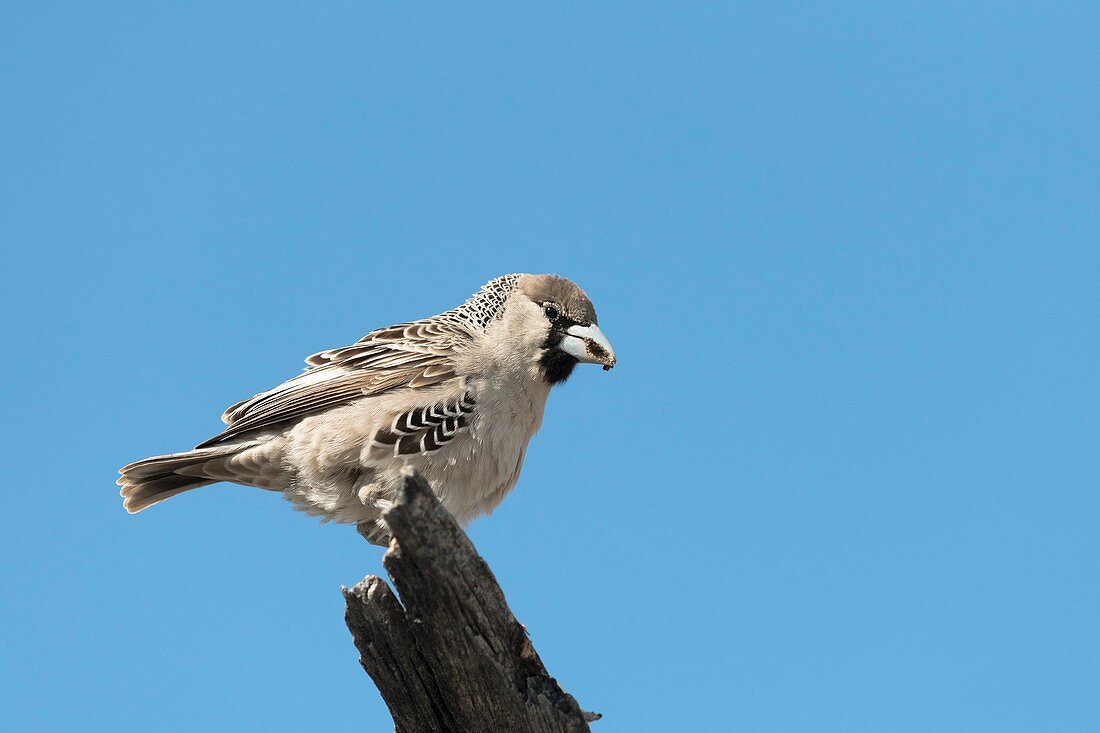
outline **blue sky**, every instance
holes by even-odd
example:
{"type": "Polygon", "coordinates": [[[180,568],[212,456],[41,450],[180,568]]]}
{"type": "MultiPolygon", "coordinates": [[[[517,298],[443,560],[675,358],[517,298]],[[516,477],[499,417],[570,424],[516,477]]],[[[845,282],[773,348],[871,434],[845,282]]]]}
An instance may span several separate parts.
{"type": "Polygon", "coordinates": [[[498,273],[552,271],[574,278],[591,294],[621,362],[611,374],[586,368],[553,395],[516,492],[470,530],[551,671],[584,707],[605,713],[595,731],[1000,731],[1100,730],[1100,494],[1097,485],[1100,144],[1096,5],[862,4],[431,6],[24,3],[0,10],[1,163],[6,507],[0,515],[0,728],[7,730],[387,730],[389,718],[348,639],[339,588],[380,569],[380,554],[345,527],[316,524],[270,493],[229,486],[208,487],[131,518],[122,511],[113,481],[118,466],[146,455],[186,448],[216,432],[222,408],[297,373],[306,354],[351,342],[370,329],[448,309],[498,273]]]}

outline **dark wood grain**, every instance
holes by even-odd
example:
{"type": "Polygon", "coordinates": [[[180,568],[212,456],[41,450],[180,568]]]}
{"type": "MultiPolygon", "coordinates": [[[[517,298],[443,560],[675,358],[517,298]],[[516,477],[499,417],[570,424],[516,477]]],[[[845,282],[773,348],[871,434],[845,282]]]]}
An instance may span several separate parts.
{"type": "Polygon", "coordinates": [[[394,538],[382,562],[400,596],[400,602],[382,579],[371,575],[351,589],[344,589],[347,622],[365,670],[370,674],[390,709],[398,733],[481,733],[486,731],[550,733],[579,733],[589,730],[588,722],[600,716],[582,712],[573,697],[563,691],[547,671],[520,623],[515,619],[491,571],[457,523],[436,498],[426,480],[410,472],[397,500],[384,516],[394,538]]]}

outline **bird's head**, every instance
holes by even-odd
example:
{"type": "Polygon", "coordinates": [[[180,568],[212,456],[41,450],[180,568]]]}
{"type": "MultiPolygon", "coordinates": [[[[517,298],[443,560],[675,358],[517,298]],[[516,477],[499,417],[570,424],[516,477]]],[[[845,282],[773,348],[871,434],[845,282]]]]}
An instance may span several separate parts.
{"type": "Polygon", "coordinates": [[[613,348],[598,326],[594,306],[582,290],[570,280],[554,275],[526,275],[519,275],[505,308],[502,326],[512,333],[535,363],[542,379],[552,385],[564,382],[578,363],[601,364],[606,371],[615,366],[616,358],[613,348]]]}

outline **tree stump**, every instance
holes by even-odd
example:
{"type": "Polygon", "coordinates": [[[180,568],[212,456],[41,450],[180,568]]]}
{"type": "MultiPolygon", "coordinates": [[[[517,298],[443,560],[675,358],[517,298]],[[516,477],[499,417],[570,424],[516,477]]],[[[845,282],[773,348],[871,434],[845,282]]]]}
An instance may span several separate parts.
{"type": "Polygon", "coordinates": [[[456,521],[438,501],[425,479],[410,471],[395,503],[383,516],[394,537],[382,562],[400,596],[400,601],[381,578],[369,575],[351,589],[344,588],[347,621],[363,667],[378,687],[394,719],[396,733],[481,733],[492,732],[577,733],[589,731],[588,722],[601,716],[583,712],[572,696],[564,692],[548,673],[521,624],[515,619],[493,574],[456,521]]]}

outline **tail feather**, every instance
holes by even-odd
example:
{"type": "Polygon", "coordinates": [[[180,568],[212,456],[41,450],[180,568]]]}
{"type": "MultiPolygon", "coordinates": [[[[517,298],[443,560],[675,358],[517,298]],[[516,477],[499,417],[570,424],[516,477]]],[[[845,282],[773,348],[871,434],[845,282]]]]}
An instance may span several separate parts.
{"type": "Polygon", "coordinates": [[[139,512],[146,508],[183,492],[219,481],[218,477],[203,474],[203,465],[213,460],[221,460],[255,444],[251,443],[216,446],[179,453],[152,457],[132,463],[119,470],[120,476],[116,483],[121,486],[120,495],[124,498],[123,507],[131,514],[139,512]]]}

